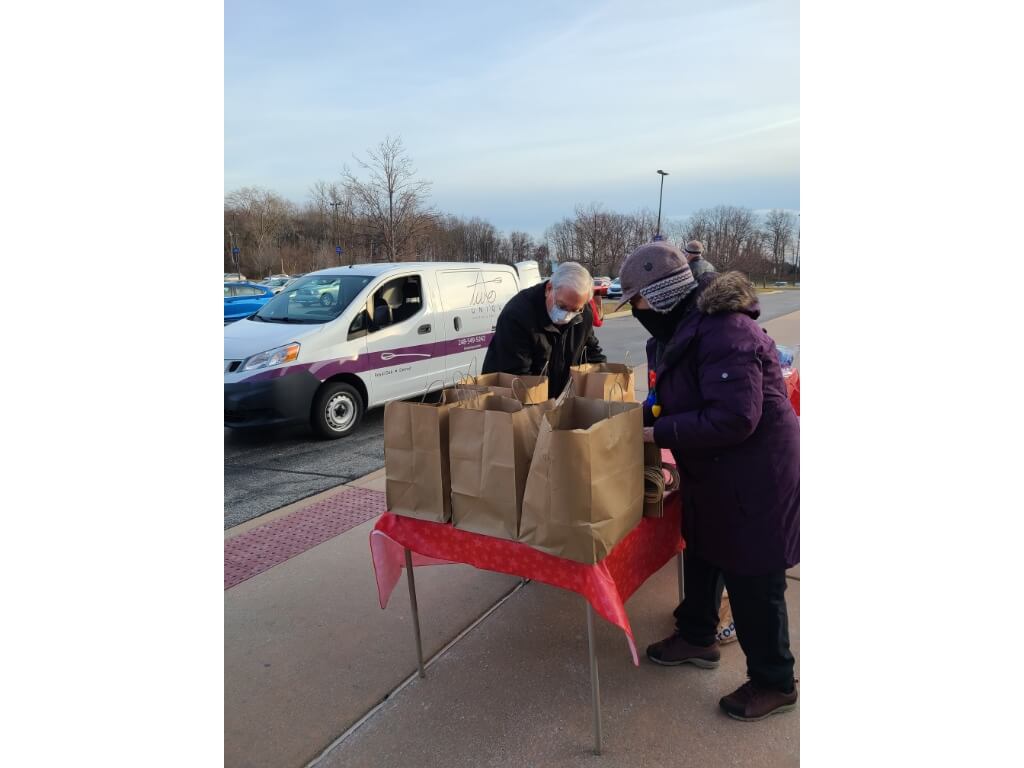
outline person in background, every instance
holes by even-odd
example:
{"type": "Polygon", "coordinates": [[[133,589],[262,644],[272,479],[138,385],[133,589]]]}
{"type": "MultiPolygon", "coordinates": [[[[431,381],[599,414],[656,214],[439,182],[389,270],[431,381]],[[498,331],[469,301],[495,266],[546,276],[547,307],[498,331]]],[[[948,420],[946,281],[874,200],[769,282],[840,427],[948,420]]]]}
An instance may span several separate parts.
{"type": "Polygon", "coordinates": [[[624,300],[632,305],[632,313],[653,337],[648,343],[648,364],[654,375],[654,392],[644,407],[644,440],[672,450],[682,479],[685,599],[675,610],[676,632],[646,649],[649,660],[667,667],[689,663],[701,668],[717,668],[721,657],[716,636],[722,580],[728,590],[738,641],[746,657],[749,680],[718,703],[729,716],[742,720],[756,720],[794,708],[797,700],[785,597],[787,569],[799,563],[799,423],[788,400],[775,343],[756,322],[760,309],[754,287],[739,272],[706,273],[696,280],[683,253],[666,242],[643,245],[627,257],[620,274],[624,300]]]}
{"type": "Polygon", "coordinates": [[[716,271],[714,265],[703,258],[704,248],[702,242],[695,240],[690,240],[683,248],[686,259],[695,278],[699,278],[703,274],[716,271]]]}
{"type": "Polygon", "coordinates": [[[550,397],[560,394],[570,379],[569,367],[586,362],[606,362],[606,358],[593,332],[594,316],[590,303],[593,293],[593,281],[589,272],[577,262],[563,262],[557,266],[549,280],[521,291],[508,302],[500,314],[482,366],[482,373],[502,372],[525,375],[548,375],[550,397]]]}

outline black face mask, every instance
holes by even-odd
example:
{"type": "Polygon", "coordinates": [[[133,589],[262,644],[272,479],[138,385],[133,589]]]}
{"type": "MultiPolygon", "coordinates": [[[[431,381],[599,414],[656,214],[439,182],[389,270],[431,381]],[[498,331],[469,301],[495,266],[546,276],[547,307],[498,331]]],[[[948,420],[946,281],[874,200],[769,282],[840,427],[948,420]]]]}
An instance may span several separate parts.
{"type": "Polygon", "coordinates": [[[674,310],[668,313],[660,313],[652,309],[638,309],[634,307],[631,313],[655,339],[664,344],[670,341],[679,323],[680,315],[674,310]]]}

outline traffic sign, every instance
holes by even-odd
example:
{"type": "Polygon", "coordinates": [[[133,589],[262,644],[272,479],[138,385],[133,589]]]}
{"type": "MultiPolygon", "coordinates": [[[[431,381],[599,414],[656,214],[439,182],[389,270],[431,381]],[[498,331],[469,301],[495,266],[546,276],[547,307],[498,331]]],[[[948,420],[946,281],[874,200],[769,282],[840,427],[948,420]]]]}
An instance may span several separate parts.
{"type": "Polygon", "coordinates": [[[341,246],[337,246],[336,249],[336,253],[337,255],[341,255],[343,251],[342,247],[341,246]]]}
{"type": "Polygon", "coordinates": [[[232,253],[233,255],[237,255],[240,253],[240,249],[237,247],[233,247],[232,249],[232,253]]]}

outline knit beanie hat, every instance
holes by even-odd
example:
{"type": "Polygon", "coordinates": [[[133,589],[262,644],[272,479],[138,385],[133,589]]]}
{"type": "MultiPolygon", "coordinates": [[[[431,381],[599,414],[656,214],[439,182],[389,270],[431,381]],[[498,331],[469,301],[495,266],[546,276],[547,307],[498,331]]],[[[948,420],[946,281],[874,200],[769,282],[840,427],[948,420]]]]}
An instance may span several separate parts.
{"type": "Polygon", "coordinates": [[[679,249],[664,240],[643,245],[634,250],[625,260],[619,274],[623,297],[620,308],[638,293],[659,313],[668,313],[696,288],[697,284],[685,257],[679,249]]]}

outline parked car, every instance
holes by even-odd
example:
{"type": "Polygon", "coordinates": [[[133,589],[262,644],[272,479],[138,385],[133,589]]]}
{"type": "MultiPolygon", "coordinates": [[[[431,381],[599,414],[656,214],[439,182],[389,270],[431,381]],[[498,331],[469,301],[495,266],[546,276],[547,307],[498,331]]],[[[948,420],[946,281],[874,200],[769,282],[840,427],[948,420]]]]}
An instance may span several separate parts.
{"type": "Polygon", "coordinates": [[[224,318],[225,324],[236,321],[249,316],[265,305],[275,295],[268,287],[253,283],[243,282],[224,282],[224,318]]]}
{"type": "Polygon", "coordinates": [[[224,273],[224,282],[244,282],[248,279],[243,275],[239,273],[224,273]]]}
{"type": "Polygon", "coordinates": [[[615,278],[611,282],[606,295],[610,298],[621,298],[622,294],[621,284],[619,278],[615,278]]]}
{"type": "Polygon", "coordinates": [[[607,295],[611,282],[610,278],[604,277],[593,277],[594,287],[594,295],[604,296],[607,295]]]}
{"type": "Polygon", "coordinates": [[[509,265],[453,263],[392,263],[334,267],[307,275],[269,300],[255,315],[225,327],[224,375],[225,379],[224,424],[232,429],[290,423],[309,423],[318,435],[331,439],[346,436],[356,428],[366,410],[394,400],[417,397],[442,388],[470,371],[479,371],[502,307],[522,288],[517,270],[509,265]],[[328,305],[300,300],[310,294],[322,297],[325,284],[333,299],[328,305]]]}
{"type": "Polygon", "coordinates": [[[295,290],[292,299],[296,304],[309,305],[318,304],[325,307],[329,307],[337,301],[340,285],[340,278],[334,277],[320,277],[305,282],[295,290]]]}
{"type": "Polygon", "coordinates": [[[787,287],[789,282],[785,281],[777,281],[772,284],[774,288],[775,287],[787,287]]]}
{"type": "Polygon", "coordinates": [[[267,278],[259,284],[269,287],[274,294],[279,293],[290,280],[286,275],[282,277],[275,277],[267,278]]]}

